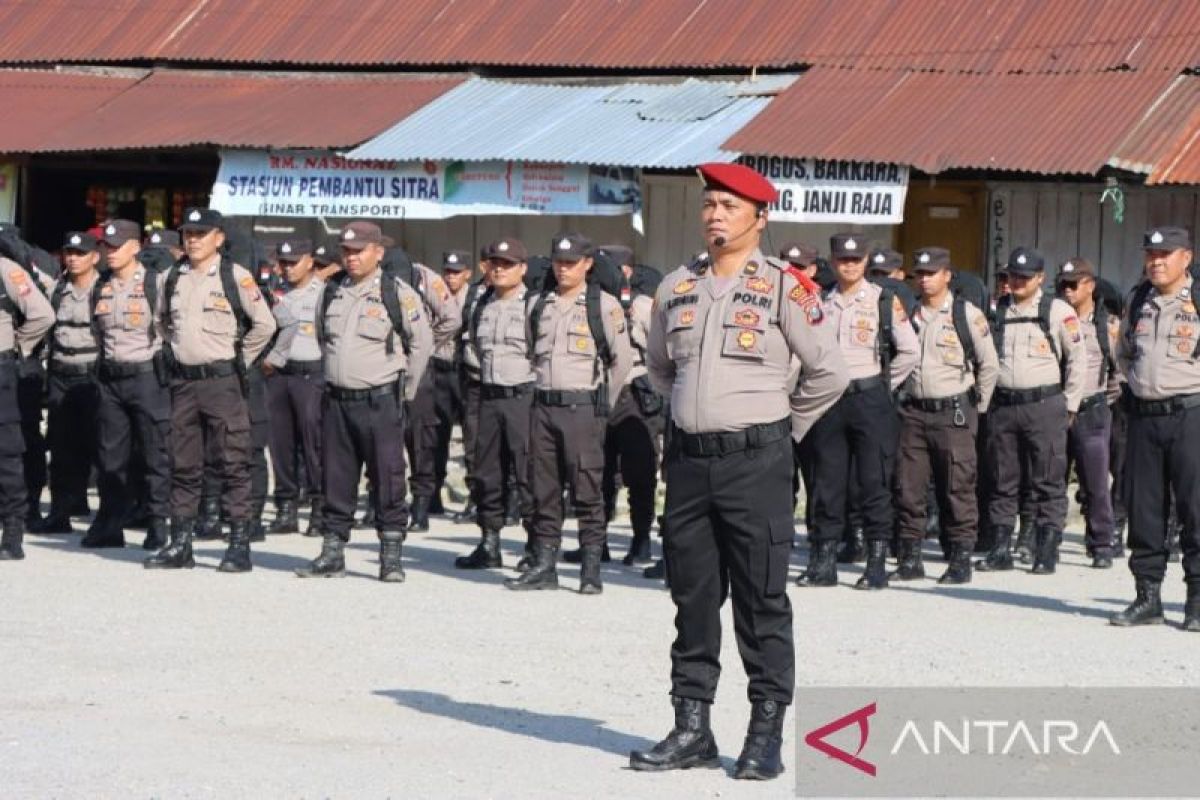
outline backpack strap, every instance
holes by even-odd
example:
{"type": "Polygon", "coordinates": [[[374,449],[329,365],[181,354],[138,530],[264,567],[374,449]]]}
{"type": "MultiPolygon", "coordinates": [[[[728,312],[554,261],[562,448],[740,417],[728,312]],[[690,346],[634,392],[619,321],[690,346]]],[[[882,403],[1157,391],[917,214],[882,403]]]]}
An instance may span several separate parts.
{"type": "Polygon", "coordinates": [[[893,327],[893,312],[896,295],[889,287],[882,287],[878,301],[878,311],[880,323],[877,333],[876,347],[882,374],[885,380],[890,380],[890,373],[891,361],[897,351],[893,327]]]}
{"type": "Polygon", "coordinates": [[[157,273],[143,266],[143,293],[151,320],[148,330],[149,343],[153,344],[156,338],[157,330],[153,320],[157,309],[158,299],[157,273]]]}
{"type": "Polygon", "coordinates": [[[969,363],[977,379],[980,364],[978,355],[976,351],[967,316],[966,307],[966,302],[963,298],[955,296],[952,301],[951,311],[952,323],[964,354],[964,363],[969,363]]]}
{"type": "Polygon", "coordinates": [[[483,310],[486,305],[491,302],[494,295],[494,288],[488,285],[481,295],[475,299],[470,308],[470,318],[463,323],[467,326],[469,340],[478,360],[483,363],[478,341],[478,330],[483,310]]]}
{"type": "Polygon", "coordinates": [[[1039,301],[1037,315],[1032,317],[1027,316],[1008,318],[1007,310],[1012,306],[1012,296],[1008,295],[1000,299],[997,305],[996,324],[996,346],[998,358],[1002,359],[1004,355],[1005,339],[1005,329],[1008,324],[1019,324],[1036,323],[1045,337],[1055,358],[1061,362],[1063,356],[1059,353],[1057,344],[1050,331],[1050,313],[1055,297],[1048,292],[1044,292],[1039,301]]]}
{"type": "Polygon", "coordinates": [[[1095,307],[1093,318],[1097,339],[1102,356],[1102,361],[1100,371],[1100,383],[1102,387],[1107,384],[1108,377],[1116,371],[1116,366],[1108,333],[1109,319],[1109,314],[1103,303],[1098,303],[1095,307]]]}
{"type": "Polygon", "coordinates": [[[345,279],[344,277],[329,280],[323,288],[321,300],[318,306],[316,317],[314,321],[318,340],[323,345],[328,345],[330,341],[325,320],[328,309],[345,279]]]}
{"type": "Polygon", "coordinates": [[[602,299],[602,290],[596,283],[589,283],[585,290],[585,302],[586,314],[590,333],[596,345],[598,359],[606,369],[610,369],[616,360],[605,331],[603,322],[602,299]]]}
{"type": "Polygon", "coordinates": [[[540,320],[550,296],[550,291],[543,290],[537,295],[529,312],[529,323],[530,333],[527,345],[527,356],[530,361],[534,362],[536,345],[539,335],[540,320]]]}
{"type": "Polygon", "coordinates": [[[1048,342],[1052,353],[1054,354],[1055,358],[1061,361],[1062,356],[1058,351],[1057,343],[1051,333],[1050,318],[1052,306],[1056,298],[1050,292],[1044,292],[1039,302],[1037,322],[1048,342]]]}
{"type": "Polygon", "coordinates": [[[386,351],[389,355],[394,354],[394,335],[399,334],[403,351],[406,357],[411,356],[411,339],[410,334],[404,323],[404,312],[399,299],[399,291],[394,277],[385,273],[381,277],[381,299],[391,322],[393,331],[389,336],[385,345],[386,351]]]}

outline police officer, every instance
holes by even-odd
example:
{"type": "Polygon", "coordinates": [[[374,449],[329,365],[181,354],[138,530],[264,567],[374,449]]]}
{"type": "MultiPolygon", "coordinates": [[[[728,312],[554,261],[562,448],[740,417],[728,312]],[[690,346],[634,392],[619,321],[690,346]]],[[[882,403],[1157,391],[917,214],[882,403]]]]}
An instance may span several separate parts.
{"type": "Polygon", "coordinates": [[[1086,521],[1086,548],[1095,568],[1110,568],[1112,564],[1115,532],[1115,523],[1109,481],[1109,453],[1112,423],[1110,407],[1120,397],[1119,376],[1115,361],[1120,322],[1119,317],[1109,315],[1106,308],[1095,300],[1096,280],[1092,264],[1084,258],[1074,258],[1063,265],[1057,280],[1058,293],[1072,306],[1079,320],[1087,355],[1084,394],[1075,423],[1068,432],[1068,459],[1075,464],[1084,498],[1082,510],[1086,521]]]}
{"type": "Polygon", "coordinates": [[[976,495],[978,418],[990,402],[999,368],[986,316],[978,307],[952,295],[949,287],[952,274],[950,255],[944,248],[932,247],[916,250],[913,263],[922,294],[921,306],[914,316],[921,349],[920,360],[907,381],[901,421],[896,477],[899,550],[897,571],[891,576],[904,581],[924,577],[921,549],[926,532],[927,490],[932,476],[942,527],[951,544],[950,564],[939,583],[965,583],[971,581],[971,556],[978,530],[978,508],[976,495]]]}
{"type": "MultiPolygon", "coordinates": [[[[479,401],[473,472],[481,540],[472,554],[456,559],[455,566],[463,570],[501,567],[500,530],[504,526],[507,465],[510,459],[519,464],[527,464],[531,407],[534,393],[534,372],[529,358],[526,334],[526,288],[524,282],[527,254],[524,244],[515,238],[503,238],[490,244],[483,250],[488,262],[489,287],[472,307],[467,323],[467,347],[480,367],[479,401]]],[[[534,511],[526,473],[519,469],[515,476],[523,516],[528,520],[534,511]]]]}
{"type": "Polygon", "coordinates": [[[325,359],[326,402],[322,415],[323,545],[319,556],[296,573],[302,577],[345,575],[344,547],[349,538],[357,503],[359,478],[364,466],[374,491],[375,518],[380,545],[380,581],[403,582],[402,547],[409,521],[405,493],[405,469],[403,443],[404,401],[413,399],[433,350],[433,335],[419,295],[406,283],[380,269],[385,251],[381,229],[367,220],[349,223],[340,233],[345,276],[326,285],[317,314],[317,333],[325,359]]]}
{"type": "Polygon", "coordinates": [[[0,257],[0,525],[4,526],[0,540],[0,560],[19,560],[24,558],[23,541],[28,509],[22,457],[25,447],[21,426],[22,418],[18,400],[18,362],[33,352],[53,325],[55,314],[48,300],[34,285],[35,278],[25,266],[5,257],[0,257]]]}
{"type": "Polygon", "coordinates": [[[222,485],[221,506],[230,524],[229,547],[218,568],[225,572],[246,572],[252,568],[250,557],[250,464],[251,436],[246,377],[276,331],[276,323],[251,273],[219,252],[225,240],[221,213],[208,209],[188,208],[181,228],[187,259],[174,266],[165,278],[160,312],[165,330],[164,354],[171,369],[171,422],[173,462],[170,541],[167,546],[145,561],[146,568],[192,568],[192,539],[201,492],[207,444],[219,454],[222,485]]]}
{"type": "Polygon", "coordinates": [[[470,289],[471,255],[465,251],[446,251],[442,257],[442,278],[460,316],[459,335],[446,339],[437,349],[432,360],[434,387],[434,405],[437,422],[434,455],[434,489],[430,506],[431,513],[445,513],[442,498],[442,492],[447,474],[450,444],[454,425],[461,422],[463,413],[461,385],[458,375],[458,352],[461,340],[463,304],[470,289]]]}
{"type": "Polygon", "coordinates": [[[272,310],[279,328],[279,334],[263,365],[267,378],[267,396],[271,460],[274,472],[276,518],[268,532],[274,534],[299,532],[298,500],[301,489],[297,453],[303,462],[305,487],[312,508],[306,535],[319,535],[321,527],[321,405],[324,389],[322,354],[316,333],[316,314],[326,283],[316,276],[311,240],[290,238],[277,244],[276,256],[288,288],[279,298],[272,310]]]}
{"type": "Polygon", "coordinates": [[[891,486],[899,424],[891,393],[903,384],[919,359],[919,345],[900,298],[865,279],[869,250],[860,234],[844,233],[831,237],[831,253],[839,281],[824,303],[824,312],[838,340],[851,380],[839,402],[813,427],[811,447],[815,458],[813,494],[815,529],[809,536],[811,553],[809,567],[796,581],[801,586],[836,586],[836,548],[847,527],[847,486],[856,480],[867,548],[867,566],[855,588],[878,589],[887,587],[886,551],[893,532],[891,486]]]}
{"type": "Polygon", "coordinates": [[[736,778],[773,778],[783,770],[780,751],[785,710],[792,700],[795,682],[791,608],[785,591],[794,529],[791,504],[792,439],[801,440],[815,421],[840,396],[849,379],[830,324],[824,318],[817,285],[784,262],[766,259],[758,248],[769,205],[778,193],[763,176],[739,164],[706,164],[699,169],[705,183],[701,223],[712,258],[670,272],[657,291],[646,362],[654,385],[669,399],[673,425],[665,466],[667,489],[663,541],[677,633],[671,652],[675,728],[651,749],[631,752],[630,767],[642,771],[717,765],[720,756],[708,722],[717,686],[721,635],[720,606],[731,593],[738,646],[748,678],[752,709],[746,742],[734,769],[736,778]],[[790,396],[793,358],[800,362],[797,392],[790,396]]]}
{"type": "Polygon", "coordinates": [[[157,551],[168,543],[167,519],[170,515],[171,470],[170,441],[171,402],[166,367],[161,356],[163,334],[161,319],[165,273],[150,272],[140,261],[139,228],[134,221],[117,219],[105,224],[100,244],[108,270],[96,286],[89,303],[100,349],[96,372],[99,395],[97,414],[100,509],[94,526],[100,539],[123,544],[122,509],[141,502],[150,520],[142,548],[157,551]],[[140,464],[140,474],[134,475],[134,451],[140,464]]]}
{"type": "Polygon", "coordinates": [[[593,265],[593,244],[586,236],[564,232],[552,242],[554,288],[530,296],[527,335],[537,376],[530,430],[529,469],[534,505],[532,524],[532,566],[519,577],[505,580],[506,587],[516,590],[557,589],[556,563],[561,543],[564,512],[563,489],[569,485],[575,509],[582,552],[580,594],[601,593],[600,562],[606,536],[602,488],[604,462],[603,439],[610,394],[622,385],[631,365],[630,343],[625,333],[625,317],[618,301],[587,276],[593,265]]]}
{"type": "MultiPolygon", "coordinates": [[[[62,247],[63,272],[50,293],[51,306],[56,312],[55,325],[47,338],[48,348],[47,439],[50,450],[49,480],[51,497],[50,513],[33,529],[42,533],[71,533],[71,510],[87,503],[87,487],[96,452],[96,417],[97,391],[93,373],[98,350],[92,328],[90,310],[90,296],[98,275],[99,256],[95,237],[85,232],[69,232],[62,247]]],[[[94,546],[100,541],[90,534],[83,539],[83,546],[94,546]]]]}
{"type": "Polygon", "coordinates": [[[480,401],[480,366],[477,353],[468,345],[469,321],[474,311],[475,305],[489,286],[489,262],[485,257],[489,246],[481,248],[479,263],[480,277],[469,283],[460,302],[462,309],[462,324],[460,330],[457,355],[462,401],[462,435],[466,486],[469,498],[463,509],[455,513],[452,518],[456,523],[477,522],[477,487],[475,477],[475,457],[480,401]]]}
{"type": "Polygon", "coordinates": [[[1044,258],[1035,250],[1018,246],[1009,256],[1007,267],[1010,294],[999,301],[996,314],[996,340],[1000,370],[988,417],[991,489],[988,515],[994,531],[993,548],[975,567],[983,571],[1012,569],[1012,537],[1023,477],[1029,483],[1034,521],[1033,574],[1054,573],[1066,515],[1066,431],[1074,421],[1084,394],[1087,358],[1078,317],[1068,304],[1043,292],[1044,258]]]}
{"type": "MultiPolygon", "coordinates": [[[[408,405],[405,440],[410,459],[411,472],[409,479],[412,498],[411,519],[407,530],[417,532],[428,531],[430,510],[443,511],[436,471],[436,457],[438,442],[439,419],[436,403],[436,378],[437,366],[425,371],[415,395],[408,405]],[[439,493],[436,505],[434,501],[435,491],[439,493]]],[[[411,263],[411,284],[422,301],[426,317],[432,327],[435,351],[452,352],[461,324],[461,310],[443,280],[435,271],[421,263],[411,263]]],[[[397,248],[389,251],[390,260],[407,260],[407,255],[397,248]]]]}
{"type": "Polygon", "coordinates": [[[605,461],[604,486],[606,519],[611,521],[615,508],[619,474],[621,483],[627,488],[632,539],[623,563],[628,566],[652,560],[650,534],[655,512],[660,437],[663,423],[663,398],[656,392],[647,375],[645,357],[652,315],[653,295],[634,291],[634,261],[632,248],[622,245],[606,245],[601,248],[613,262],[619,265],[630,287],[629,295],[620,298],[626,319],[626,332],[632,349],[633,361],[609,414],[605,435],[605,461]]]}
{"type": "Polygon", "coordinates": [[[887,248],[876,248],[870,252],[868,270],[869,276],[886,277],[902,283],[906,280],[907,276],[904,269],[903,255],[897,251],[887,248]]]}
{"type": "Polygon", "coordinates": [[[1186,228],[1160,227],[1147,231],[1144,238],[1145,280],[1132,292],[1120,335],[1119,362],[1127,382],[1128,439],[1125,471],[1129,529],[1130,569],[1135,579],[1136,599],[1110,622],[1121,627],[1164,622],[1160,591],[1168,559],[1166,540],[1168,491],[1173,493],[1181,527],[1182,563],[1187,589],[1182,629],[1200,633],[1200,468],[1200,359],[1200,316],[1197,312],[1195,283],[1187,268],[1193,257],[1193,243],[1186,228]]]}

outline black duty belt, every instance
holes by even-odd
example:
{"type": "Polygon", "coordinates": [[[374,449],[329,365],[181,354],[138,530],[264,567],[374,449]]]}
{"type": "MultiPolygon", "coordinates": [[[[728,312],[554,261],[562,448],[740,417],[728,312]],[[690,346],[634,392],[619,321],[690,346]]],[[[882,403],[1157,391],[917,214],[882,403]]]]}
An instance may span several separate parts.
{"type": "Polygon", "coordinates": [[[364,401],[380,397],[391,396],[395,397],[397,393],[397,383],[390,383],[384,385],[361,389],[354,389],[344,388],[332,385],[326,385],[326,391],[331,399],[344,402],[353,402],[364,401]]]}
{"type": "Polygon", "coordinates": [[[76,378],[87,376],[92,374],[95,366],[94,362],[78,364],[60,362],[52,359],[48,366],[50,374],[57,377],[76,378]]]}
{"type": "Polygon", "coordinates": [[[132,377],[142,374],[155,372],[155,365],[153,360],[149,360],[137,362],[123,362],[104,359],[99,364],[98,371],[99,377],[103,380],[114,380],[132,377]]]}
{"type": "Polygon", "coordinates": [[[683,452],[689,456],[717,456],[759,448],[790,436],[792,428],[790,419],[785,419],[772,423],[756,424],[739,431],[714,433],[687,433],[677,429],[672,432],[672,441],[678,441],[683,452]]]}
{"type": "Polygon", "coordinates": [[[589,405],[596,405],[598,394],[595,390],[581,391],[551,390],[537,389],[534,394],[535,403],[543,406],[562,407],[589,405]]]}
{"type": "Polygon", "coordinates": [[[53,346],[54,353],[71,356],[80,355],[90,355],[99,353],[99,348],[95,346],[75,347],[62,346],[57,344],[53,346]]]}
{"type": "Polygon", "coordinates": [[[911,408],[925,412],[936,413],[973,406],[968,393],[963,393],[954,396],[941,398],[916,398],[910,397],[905,400],[905,406],[911,408]]]}
{"type": "Polygon", "coordinates": [[[865,392],[872,389],[885,386],[884,377],[880,374],[865,378],[852,380],[849,383],[842,396],[845,397],[865,392]]]}
{"type": "Polygon", "coordinates": [[[437,358],[431,358],[431,364],[435,371],[448,373],[457,371],[457,366],[456,361],[437,358]]]}
{"type": "Polygon", "coordinates": [[[1160,400],[1143,400],[1136,397],[1131,394],[1127,395],[1127,407],[1130,412],[1139,416],[1167,416],[1188,409],[1200,406],[1200,393],[1184,395],[1178,395],[1160,400]]]}
{"type": "Polygon", "coordinates": [[[1105,405],[1107,400],[1107,395],[1103,391],[1084,398],[1081,402],[1078,410],[1078,414],[1082,414],[1097,406],[1105,405]]]}
{"type": "Polygon", "coordinates": [[[515,398],[533,393],[534,383],[527,383],[512,386],[508,386],[493,384],[480,384],[480,398],[486,400],[515,398]]]}
{"type": "Polygon", "coordinates": [[[186,380],[202,380],[232,376],[236,374],[235,361],[231,360],[218,361],[199,365],[188,365],[177,363],[175,369],[175,374],[179,377],[186,380]]]}
{"type": "Polygon", "coordinates": [[[321,374],[323,371],[323,360],[317,359],[315,360],[290,360],[278,368],[279,374],[292,375],[308,375],[321,374]]]}
{"type": "Polygon", "coordinates": [[[1011,406],[1031,403],[1062,394],[1062,387],[1056,384],[1024,389],[1012,389],[996,387],[993,394],[992,403],[999,406],[1011,406]]]}

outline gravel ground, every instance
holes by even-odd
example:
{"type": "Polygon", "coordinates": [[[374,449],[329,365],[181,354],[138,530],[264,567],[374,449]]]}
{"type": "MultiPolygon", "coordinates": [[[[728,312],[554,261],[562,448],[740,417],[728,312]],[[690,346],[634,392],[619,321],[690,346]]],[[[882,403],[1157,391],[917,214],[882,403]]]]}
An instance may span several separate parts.
{"type": "MultiPolygon", "coordinates": [[[[627,752],[659,739],[671,726],[667,677],[673,610],[664,587],[617,563],[607,566],[602,597],[577,595],[577,567],[562,568],[564,591],[526,594],[504,591],[499,572],[463,573],[452,569],[452,557],[474,546],[475,530],[438,519],[431,533],[413,535],[404,549],[409,581],[399,586],[378,584],[374,532],[358,530],[348,552],[348,578],[299,581],[291,572],[319,549],[318,540],[282,535],[257,546],[252,575],[219,575],[220,543],[201,543],[195,571],[144,572],[141,550],[83,552],[76,536],[29,536],[26,562],[0,564],[0,637],[5,691],[0,706],[1,796],[15,798],[628,797],[788,797],[794,789],[789,775],[768,785],[736,783],[726,775],[741,745],[747,711],[745,683],[727,616],[723,660],[727,670],[712,717],[727,769],[644,775],[627,769],[627,752]]],[[[802,685],[1144,685],[1196,683],[1200,641],[1172,625],[1135,631],[1111,628],[1105,619],[1131,597],[1131,579],[1122,564],[1107,573],[1086,568],[1078,534],[1071,534],[1058,575],[1040,578],[1024,571],[979,577],[968,587],[936,588],[933,579],[878,594],[852,591],[859,568],[844,567],[839,589],[789,591],[797,612],[798,680],[802,685]]],[[[1173,563],[1164,592],[1168,615],[1177,624],[1184,596],[1179,566],[1173,563]]],[[[516,561],[518,529],[508,528],[506,564],[516,561]]],[[[629,529],[614,525],[614,552],[623,554],[629,529]]],[[[789,766],[795,736],[790,724],[785,749],[789,766]]],[[[926,565],[936,578],[943,566],[932,558],[926,565]]]]}

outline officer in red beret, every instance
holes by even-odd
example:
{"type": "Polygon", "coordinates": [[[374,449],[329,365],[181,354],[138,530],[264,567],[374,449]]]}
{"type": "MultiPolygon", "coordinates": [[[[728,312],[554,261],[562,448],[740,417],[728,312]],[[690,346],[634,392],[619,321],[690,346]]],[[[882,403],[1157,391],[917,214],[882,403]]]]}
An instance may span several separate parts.
{"type": "Polygon", "coordinates": [[[647,346],[647,369],[657,391],[671,399],[671,430],[665,464],[667,491],[663,529],[664,553],[676,615],[677,637],[671,649],[675,726],[665,739],[646,750],[630,753],[633,770],[678,769],[719,763],[719,752],[709,725],[709,712],[718,684],[721,631],[720,608],[727,593],[731,596],[739,649],[749,680],[748,694],[752,705],[748,734],[734,770],[737,778],[770,779],[782,772],[781,746],[784,716],[795,686],[792,611],[785,591],[794,530],[792,507],[793,446],[848,385],[843,360],[822,312],[818,287],[797,267],[762,254],[759,243],[776,189],[757,172],[736,164],[708,164],[699,169],[705,185],[701,215],[708,256],[665,276],[656,294],[647,346]],[[798,383],[790,365],[800,363],[798,383]]]}

